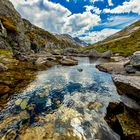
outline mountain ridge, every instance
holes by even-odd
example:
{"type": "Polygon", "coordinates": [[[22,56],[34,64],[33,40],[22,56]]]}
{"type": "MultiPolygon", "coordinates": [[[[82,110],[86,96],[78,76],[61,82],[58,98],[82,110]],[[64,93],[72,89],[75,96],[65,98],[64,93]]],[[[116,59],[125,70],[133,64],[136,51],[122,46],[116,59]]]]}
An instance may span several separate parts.
{"type": "Polygon", "coordinates": [[[108,50],[111,50],[115,55],[115,53],[119,53],[120,55],[127,56],[131,55],[136,51],[140,50],[140,20],[137,21],[130,25],[118,32],[108,37],[102,41],[100,41],[96,43],[84,48],[84,50],[90,50],[95,49],[100,52],[104,52],[108,50]]]}

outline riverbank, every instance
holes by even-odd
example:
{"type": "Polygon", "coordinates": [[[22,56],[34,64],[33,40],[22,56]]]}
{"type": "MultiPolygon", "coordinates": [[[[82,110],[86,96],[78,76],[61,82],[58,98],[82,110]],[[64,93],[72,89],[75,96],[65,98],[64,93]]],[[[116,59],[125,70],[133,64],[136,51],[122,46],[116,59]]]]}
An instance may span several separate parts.
{"type": "Polygon", "coordinates": [[[107,114],[105,118],[107,122],[114,131],[118,133],[121,137],[121,139],[132,140],[136,140],[140,139],[140,125],[139,121],[140,119],[139,115],[140,111],[140,87],[139,89],[140,81],[140,71],[139,67],[140,61],[140,55],[136,53],[134,53],[131,57],[127,58],[119,57],[117,60],[115,59],[117,61],[97,65],[96,67],[101,71],[105,72],[110,73],[112,74],[112,78],[115,85],[119,94],[127,98],[132,98],[138,104],[138,108],[135,109],[129,106],[129,102],[128,104],[123,103],[123,102],[119,104],[115,103],[110,103],[107,109],[107,114]]]}
{"type": "Polygon", "coordinates": [[[78,61],[74,59],[71,57],[65,57],[59,54],[55,55],[54,55],[50,53],[46,53],[34,54],[22,57],[19,58],[21,58],[20,60],[15,58],[12,53],[8,50],[3,50],[0,50],[0,110],[4,107],[9,100],[11,95],[20,93],[23,90],[29,85],[29,83],[33,81],[36,77],[37,72],[40,71],[46,70],[49,68],[50,68],[55,65],[65,65],[69,66],[73,65],[77,65],[78,61]]]}

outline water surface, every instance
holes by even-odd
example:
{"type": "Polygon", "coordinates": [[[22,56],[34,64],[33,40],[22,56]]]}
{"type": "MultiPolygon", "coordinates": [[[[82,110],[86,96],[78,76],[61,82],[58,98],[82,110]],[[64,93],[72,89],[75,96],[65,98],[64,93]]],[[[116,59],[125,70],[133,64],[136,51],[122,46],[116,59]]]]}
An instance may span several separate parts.
{"type": "Polygon", "coordinates": [[[36,140],[40,140],[44,139],[51,140],[97,140],[119,140],[120,138],[117,134],[110,129],[104,120],[104,117],[106,112],[106,108],[111,101],[118,102],[121,100],[112,81],[111,75],[103,72],[98,71],[95,67],[96,64],[106,61],[98,58],[98,60],[86,58],[76,58],[79,60],[79,64],[76,66],[67,67],[63,66],[55,66],[46,71],[38,72],[36,79],[21,93],[12,97],[7,106],[0,114],[0,139],[7,139],[36,140]]]}

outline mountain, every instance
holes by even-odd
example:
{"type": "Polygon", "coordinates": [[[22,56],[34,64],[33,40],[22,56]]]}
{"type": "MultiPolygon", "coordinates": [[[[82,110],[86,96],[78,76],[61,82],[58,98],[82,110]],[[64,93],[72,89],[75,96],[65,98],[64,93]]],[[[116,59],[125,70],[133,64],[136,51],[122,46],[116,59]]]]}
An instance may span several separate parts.
{"type": "Polygon", "coordinates": [[[67,36],[65,35],[60,36],[58,35],[56,36],[49,32],[34,25],[27,20],[26,19],[22,19],[21,15],[17,12],[12,3],[8,0],[0,0],[0,51],[2,51],[2,49],[11,50],[14,55],[19,54],[25,54],[23,55],[29,54],[33,52],[37,53],[41,51],[48,50],[51,48],[56,48],[62,50],[60,49],[69,48],[77,48],[81,47],[81,45],[68,35],[67,36]]]}
{"type": "Polygon", "coordinates": [[[128,56],[133,54],[133,52],[140,50],[140,20],[138,20],[138,21],[129,26],[122,30],[116,33],[115,34],[110,36],[104,40],[96,43],[94,44],[84,48],[84,50],[89,50],[89,51],[93,49],[95,49],[100,52],[104,52],[105,51],[110,50],[114,53],[119,53],[119,54],[124,56],[128,56]]]}
{"type": "Polygon", "coordinates": [[[88,46],[90,44],[88,44],[82,40],[77,37],[73,38],[73,39],[82,46],[85,47],[83,46],[88,46]]]}
{"type": "Polygon", "coordinates": [[[82,46],[82,44],[81,44],[68,34],[56,34],[55,36],[59,41],[64,43],[65,45],[73,48],[77,48],[82,46]]]}

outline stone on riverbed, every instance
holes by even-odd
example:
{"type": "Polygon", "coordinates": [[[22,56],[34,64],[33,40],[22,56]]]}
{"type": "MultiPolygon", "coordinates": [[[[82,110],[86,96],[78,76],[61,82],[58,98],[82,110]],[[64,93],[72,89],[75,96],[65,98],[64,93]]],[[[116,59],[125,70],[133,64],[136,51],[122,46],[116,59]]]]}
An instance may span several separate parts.
{"type": "Polygon", "coordinates": [[[78,63],[78,61],[73,59],[68,58],[64,58],[59,61],[60,63],[60,64],[64,65],[69,66],[77,65],[78,63]]]}
{"type": "Polygon", "coordinates": [[[140,100],[140,76],[135,76],[119,75],[113,75],[112,77],[115,84],[117,88],[119,94],[125,94],[134,98],[137,100],[140,100]]]}
{"type": "Polygon", "coordinates": [[[88,105],[88,109],[91,110],[100,109],[98,108],[102,107],[102,104],[99,102],[90,102],[88,105]]]}
{"type": "Polygon", "coordinates": [[[97,68],[101,71],[110,73],[121,74],[125,74],[126,73],[124,68],[124,64],[125,66],[128,62],[129,64],[129,59],[124,59],[118,62],[110,62],[97,65],[96,64],[96,68],[97,68]]]}

